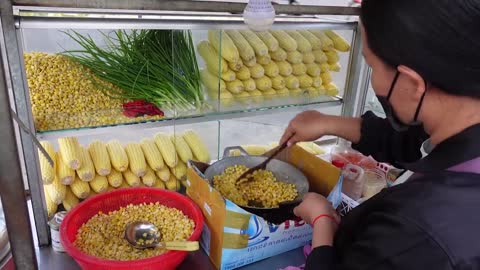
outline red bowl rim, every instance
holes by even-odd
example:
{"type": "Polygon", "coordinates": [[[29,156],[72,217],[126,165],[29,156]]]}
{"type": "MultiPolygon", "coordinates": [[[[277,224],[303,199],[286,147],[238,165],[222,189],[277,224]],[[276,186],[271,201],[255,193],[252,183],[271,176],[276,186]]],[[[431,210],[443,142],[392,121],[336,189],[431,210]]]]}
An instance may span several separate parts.
{"type": "MultiPolygon", "coordinates": [[[[161,189],[154,189],[147,187],[133,187],[126,189],[119,189],[96,195],[85,200],[69,211],[60,225],[60,234],[61,242],[66,252],[76,260],[89,264],[113,267],[124,267],[126,263],[130,264],[132,267],[135,266],[139,267],[145,265],[151,265],[160,261],[167,261],[170,259],[174,259],[186,251],[168,251],[160,255],[148,258],[137,260],[124,261],[103,259],[87,254],[78,249],[73,243],[68,240],[66,224],[70,223],[70,220],[76,213],[89,206],[89,202],[93,200],[96,201],[113,196],[117,193],[152,193],[170,193],[175,199],[183,202],[187,207],[191,207],[199,218],[194,230],[188,240],[195,241],[199,240],[204,224],[203,214],[198,206],[189,198],[177,192],[161,189]]],[[[191,217],[195,222],[195,217],[191,217]]]]}

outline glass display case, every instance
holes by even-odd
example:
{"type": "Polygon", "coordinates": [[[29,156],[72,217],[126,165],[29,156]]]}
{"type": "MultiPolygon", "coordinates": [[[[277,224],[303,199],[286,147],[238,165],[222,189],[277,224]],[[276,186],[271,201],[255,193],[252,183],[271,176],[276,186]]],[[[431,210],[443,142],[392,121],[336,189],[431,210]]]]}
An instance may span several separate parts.
{"type": "Polygon", "coordinates": [[[194,130],[208,150],[211,160],[221,159],[224,147],[236,145],[261,145],[267,149],[277,142],[287,124],[296,114],[306,110],[318,110],[325,113],[353,116],[363,111],[367,94],[368,70],[362,60],[357,7],[336,7],[275,5],[277,16],[270,32],[253,32],[248,29],[240,15],[245,5],[241,3],[200,2],[184,1],[150,2],[142,6],[133,2],[98,4],[94,1],[54,7],[56,1],[14,1],[13,9],[8,0],[2,4],[3,57],[16,115],[28,127],[17,131],[21,160],[28,182],[26,186],[31,201],[38,244],[44,246],[50,243],[47,213],[38,152],[33,138],[51,143],[55,151],[59,150],[57,138],[76,137],[80,145],[86,146],[93,141],[106,142],[116,138],[123,144],[140,141],[144,138],[153,138],[159,131],[171,135],[181,135],[188,130],[194,130]]]}

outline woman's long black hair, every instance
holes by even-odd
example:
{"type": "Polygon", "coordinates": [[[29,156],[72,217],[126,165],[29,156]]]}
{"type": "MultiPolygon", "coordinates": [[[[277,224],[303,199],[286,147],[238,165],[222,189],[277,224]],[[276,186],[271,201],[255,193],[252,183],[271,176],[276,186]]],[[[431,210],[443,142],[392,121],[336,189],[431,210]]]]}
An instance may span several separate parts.
{"type": "Polygon", "coordinates": [[[393,67],[400,65],[405,65],[417,71],[426,81],[450,94],[480,98],[480,0],[363,0],[361,15],[361,20],[365,29],[370,49],[380,58],[393,67]]]}

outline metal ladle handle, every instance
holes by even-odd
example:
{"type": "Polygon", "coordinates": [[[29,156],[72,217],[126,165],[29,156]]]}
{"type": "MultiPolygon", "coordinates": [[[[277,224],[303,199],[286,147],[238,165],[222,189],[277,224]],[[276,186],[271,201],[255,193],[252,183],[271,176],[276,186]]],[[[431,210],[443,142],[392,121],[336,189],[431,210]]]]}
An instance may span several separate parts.
{"type": "Polygon", "coordinates": [[[199,249],[199,242],[197,241],[170,241],[168,242],[159,242],[157,246],[168,250],[185,251],[195,251],[199,249]]]}

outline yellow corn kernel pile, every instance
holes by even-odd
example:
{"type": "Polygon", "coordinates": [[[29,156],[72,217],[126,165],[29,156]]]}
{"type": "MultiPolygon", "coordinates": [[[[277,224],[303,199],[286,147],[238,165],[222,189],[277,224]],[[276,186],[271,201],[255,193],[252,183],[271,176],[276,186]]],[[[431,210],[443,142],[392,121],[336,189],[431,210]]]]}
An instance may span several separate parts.
{"type": "MultiPolygon", "coordinates": [[[[134,118],[129,118],[123,115],[122,100],[110,98],[101,91],[92,80],[93,76],[89,70],[74,62],[67,57],[60,55],[34,52],[24,54],[26,73],[30,93],[35,126],[38,131],[54,130],[96,126],[135,122],[158,119],[159,116],[149,116],[134,118]]],[[[110,84],[102,82],[106,87],[114,87],[110,84]]]]}
{"type": "Polygon", "coordinates": [[[181,211],[175,208],[170,208],[158,203],[154,203],[135,205],[131,204],[116,211],[110,212],[108,214],[100,212],[94,216],[78,230],[76,239],[74,243],[77,248],[88,254],[99,258],[124,261],[142,259],[160,255],[167,251],[161,248],[146,249],[142,250],[132,247],[124,238],[125,227],[130,223],[141,220],[153,223],[161,231],[161,241],[178,241],[187,240],[191,235],[195,227],[194,221],[189,218],[181,211]]]}
{"type": "Polygon", "coordinates": [[[253,173],[253,179],[249,181],[244,181],[247,179],[242,179],[237,182],[238,177],[248,169],[248,168],[242,165],[236,165],[228,168],[220,175],[215,176],[213,182],[214,186],[222,195],[238,205],[245,206],[258,206],[256,205],[251,205],[251,202],[260,203],[266,208],[273,208],[278,207],[281,202],[294,200],[298,194],[295,185],[278,181],[270,170],[258,170],[253,173]]]}

